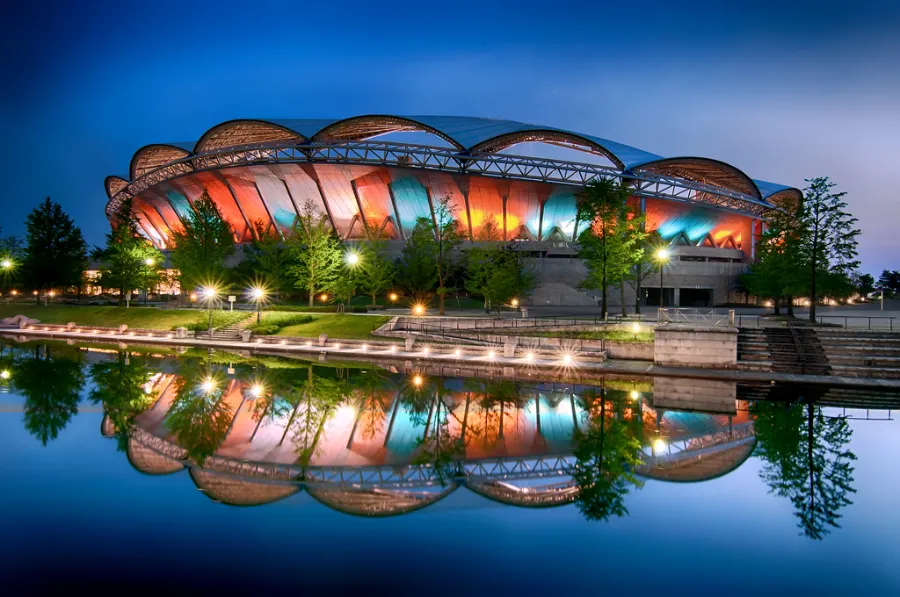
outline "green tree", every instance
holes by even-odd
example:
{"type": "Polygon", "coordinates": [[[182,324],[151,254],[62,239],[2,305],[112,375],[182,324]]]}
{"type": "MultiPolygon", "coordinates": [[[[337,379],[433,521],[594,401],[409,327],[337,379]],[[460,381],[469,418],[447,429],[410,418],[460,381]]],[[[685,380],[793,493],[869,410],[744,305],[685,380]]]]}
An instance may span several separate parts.
{"type": "Polygon", "coordinates": [[[116,431],[119,442],[118,448],[124,452],[128,431],[134,423],[135,417],[143,412],[153,404],[155,397],[146,393],[143,386],[151,380],[151,372],[142,359],[133,357],[125,352],[119,351],[114,360],[105,360],[90,365],[89,369],[93,385],[88,397],[94,404],[102,404],[105,412],[116,431]]]}
{"type": "Polygon", "coordinates": [[[367,242],[358,247],[359,263],[356,267],[359,274],[359,285],[363,292],[371,297],[372,305],[376,305],[378,295],[388,290],[393,286],[395,273],[395,266],[384,257],[384,238],[380,231],[372,227],[367,227],[367,242]]]}
{"type": "Polygon", "coordinates": [[[640,441],[632,435],[627,422],[617,417],[613,403],[604,396],[605,390],[598,399],[595,390],[581,398],[589,415],[589,422],[586,430],[576,429],[574,455],[576,459],[573,476],[578,488],[576,503],[579,510],[587,519],[607,521],[611,516],[621,517],[629,514],[624,502],[631,485],[641,488],[642,484],[633,471],[642,464],[640,457],[640,441]]]}
{"type": "Polygon", "coordinates": [[[292,264],[286,271],[293,280],[295,288],[306,291],[309,296],[309,306],[313,306],[316,293],[323,291],[330,291],[341,273],[344,265],[343,253],[340,240],[329,224],[327,215],[318,213],[312,201],[307,201],[304,205],[287,245],[292,264]]]}
{"type": "MultiPolygon", "coordinates": [[[[798,216],[802,232],[800,247],[801,259],[805,266],[808,283],[808,294],[810,303],[809,318],[811,322],[816,322],[816,307],[823,279],[828,276],[849,278],[850,274],[858,268],[857,251],[859,229],[855,227],[858,221],[846,211],[847,205],[843,200],[846,192],[832,192],[836,184],[830,181],[828,177],[807,179],[808,185],[804,191],[804,197],[798,216]]],[[[832,280],[828,282],[833,286],[836,283],[832,280]]]]}
{"type": "Polygon", "coordinates": [[[238,277],[243,281],[249,283],[254,286],[259,285],[265,287],[270,292],[275,294],[276,300],[284,293],[288,293],[293,287],[291,280],[287,272],[291,263],[291,255],[287,245],[275,231],[268,227],[261,221],[255,221],[254,225],[255,233],[251,241],[242,247],[244,259],[237,268],[238,277]]]}
{"type": "Polygon", "coordinates": [[[761,236],[757,251],[757,261],[751,265],[749,272],[741,278],[743,286],[753,295],[772,299],[775,312],[778,315],[781,302],[785,300],[789,315],[793,315],[793,297],[806,294],[806,279],[804,275],[803,258],[801,248],[804,232],[799,215],[800,205],[789,200],[776,204],[777,209],[769,212],[765,230],[761,236]]]}
{"type": "Polygon", "coordinates": [[[44,445],[56,438],[76,413],[84,378],[83,366],[77,353],[50,355],[50,348],[44,347],[35,349],[36,355],[16,363],[14,387],[25,397],[24,410],[24,427],[44,445]]]}
{"type": "Polygon", "coordinates": [[[87,247],[80,230],[58,204],[47,197],[26,217],[26,244],[22,266],[22,270],[26,283],[41,291],[48,291],[53,288],[80,287],[83,273],[87,265],[87,247]]]}
{"type": "Polygon", "coordinates": [[[839,528],[840,510],[853,503],[848,496],[856,491],[852,486],[854,469],[851,463],[857,458],[847,447],[853,433],[844,417],[827,417],[821,408],[810,402],[804,405],[786,405],[774,402],[757,402],[752,405],[751,412],[754,416],[757,439],[757,453],[764,462],[760,475],[775,495],[789,499],[794,508],[801,534],[815,540],[821,540],[835,528],[839,528]]]}
{"type": "Polygon", "coordinates": [[[875,291],[875,278],[870,274],[858,274],[853,276],[853,285],[855,289],[861,296],[865,297],[875,291]]]}
{"type": "Polygon", "coordinates": [[[878,288],[893,294],[900,294],[900,271],[896,270],[883,270],[878,280],[877,285],[878,288]]]}
{"type": "Polygon", "coordinates": [[[466,253],[466,275],[465,286],[468,291],[484,297],[486,310],[508,303],[512,298],[526,296],[535,288],[536,276],[525,264],[520,254],[512,244],[501,245],[492,243],[470,249],[466,253]]]}
{"type": "Polygon", "coordinates": [[[439,301],[439,314],[443,315],[445,311],[445,295],[453,290],[450,286],[450,281],[455,269],[456,253],[464,238],[459,228],[455,210],[451,204],[452,198],[448,195],[440,199],[433,209],[434,221],[432,225],[434,244],[435,263],[438,282],[437,292],[439,301]]]}
{"type": "Polygon", "coordinates": [[[115,217],[112,229],[106,236],[106,246],[93,251],[93,257],[101,262],[99,284],[104,287],[118,289],[120,302],[124,300],[127,292],[138,289],[149,289],[158,283],[160,268],[163,262],[163,254],[138,233],[137,221],[131,212],[131,199],[127,199],[121,206],[115,217]]]}
{"type": "Polygon", "coordinates": [[[396,265],[398,282],[418,300],[424,300],[438,282],[438,275],[436,261],[436,247],[434,242],[433,225],[428,218],[419,218],[415,226],[411,232],[402,250],[401,256],[396,265]]]}
{"type": "Polygon", "coordinates": [[[597,288],[601,290],[603,316],[608,315],[608,289],[611,282],[621,283],[642,256],[640,215],[627,205],[628,189],[612,180],[594,179],[588,183],[578,202],[578,221],[591,223],[579,234],[579,257],[583,259],[588,273],[581,286],[588,288],[597,288]]]}
{"type": "Polygon", "coordinates": [[[235,251],[234,232],[205,190],[200,198],[193,203],[193,209],[187,217],[182,219],[183,230],[175,230],[172,238],[174,245],[171,255],[172,266],[180,272],[179,281],[183,294],[202,285],[220,283],[229,278],[226,262],[235,251]]]}
{"type": "Polygon", "coordinates": [[[180,362],[180,370],[175,382],[176,395],[170,410],[166,413],[165,422],[166,427],[177,436],[179,445],[187,451],[189,458],[202,465],[206,458],[214,454],[224,440],[234,415],[229,406],[223,399],[227,385],[222,379],[217,378],[208,366],[202,366],[199,361],[186,360],[180,362]]]}

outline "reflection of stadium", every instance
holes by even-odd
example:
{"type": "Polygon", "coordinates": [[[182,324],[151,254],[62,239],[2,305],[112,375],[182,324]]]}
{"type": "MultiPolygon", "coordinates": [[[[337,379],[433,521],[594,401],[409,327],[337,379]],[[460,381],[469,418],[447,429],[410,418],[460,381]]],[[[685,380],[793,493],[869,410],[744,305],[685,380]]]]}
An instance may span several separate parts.
{"type": "Polygon", "coordinates": [[[571,131],[500,120],[446,116],[409,117],[376,115],[336,120],[234,120],[212,127],[197,142],[147,145],[134,153],[128,177],[107,177],[107,215],[111,217],[122,201],[133,196],[133,210],[144,234],[160,248],[170,247],[172,233],[205,190],[234,229],[238,243],[251,239],[255,221],[277,235],[290,235],[298,213],[309,199],[343,239],[364,239],[366,225],[375,228],[398,244],[408,236],[418,217],[432,218],[435,200],[449,196],[456,210],[460,229],[470,240],[484,239],[485,224],[493,220],[500,232],[489,240],[509,240],[535,258],[544,282],[578,283],[581,269],[570,246],[586,223],[576,221],[575,195],[586,181],[596,177],[612,177],[628,183],[635,205],[647,212],[648,228],[675,247],[670,281],[672,298],[684,303],[723,299],[730,279],[754,256],[754,240],[761,230],[761,219],[776,201],[798,199],[798,190],[753,179],[734,166],[712,159],[692,157],[663,157],[613,141],[571,131]],[[515,155],[532,148],[563,154],[572,161],[515,155]],[[409,144],[411,137],[419,137],[428,144],[409,144]],[[552,257],[552,269],[544,261],[552,257]]]}
{"type": "MultiPolygon", "coordinates": [[[[550,506],[573,502],[577,491],[571,475],[575,461],[572,452],[574,432],[588,421],[579,394],[546,383],[522,388],[517,399],[499,402],[457,380],[446,380],[442,401],[433,395],[418,411],[400,389],[383,388],[365,395],[358,392],[317,420],[312,435],[301,423],[300,404],[272,417],[259,417],[247,394],[248,384],[232,380],[220,398],[233,414],[224,441],[202,465],[196,464],[166,426],[166,416],[176,398],[172,374],[159,373],[149,385],[156,402],[137,418],[127,442],[127,457],[136,470],[157,476],[187,469],[193,482],[213,500],[235,505],[259,505],[282,499],[305,489],[315,499],[335,509],[352,514],[375,516],[405,513],[432,504],[462,486],[487,498],[517,506],[550,506]],[[446,467],[432,466],[421,455],[442,442],[448,456],[446,467]],[[300,452],[310,455],[305,463],[297,456],[300,452]]],[[[637,475],[649,479],[691,482],[708,480],[732,471],[748,458],[755,444],[753,427],[742,402],[731,415],[669,411],[653,408],[651,399],[621,399],[608,415],[622,419],[645,448],[637,475]]],[[[108,436],[116,432],[105,418],[101,431],[108,436]]]]}

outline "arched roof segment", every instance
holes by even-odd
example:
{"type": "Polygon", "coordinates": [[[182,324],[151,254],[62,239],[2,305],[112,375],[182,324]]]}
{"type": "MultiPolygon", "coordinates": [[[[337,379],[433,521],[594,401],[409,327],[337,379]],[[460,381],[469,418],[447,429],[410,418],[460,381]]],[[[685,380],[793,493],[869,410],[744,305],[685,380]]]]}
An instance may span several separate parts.
{"type": "Polygon", "coordinates": [[[794,202],[798,205],[802,201],[803,197],[802,191],[796,188],[760,180],[754,180],[762,195],[763,199],[774,205],[776,205],[784,201],[789,201],[794,202]]]}
{"type": "Polygon", "coordinates": [[[449,484],[441,491],[421,492],[409,491],[371,490],[346,488],[308,487],[307,492],[318,501],[338,511],[359,516],[374,517],[390,516],[408,513],[420,509],[437,502],[456,490],[457,485],[449,484]]]}
{"type": "Polygon", "coordinates": [[[688,179],[742,193],[759,199],[763,198],[755,181],[739,169],[729,164],[715,159],[696,157],[675,157],[673,158],[663,158],[639,164],[632,167],[632,171],[642,171],[688,179]]]}
{"type": "Polygon", "coordinates": [[[274,483],[263,480],[258,481],[204,470],[192,466],[189,473],[196,486],[204,492],[209,498],[229,505],[242,506],[253,506],[271,503],[288,497],[300,491],[300,487],[294,484],[274,483]]]}
{"type": "Polygon", "coordinates": [[[125,188],[129,184],[128,180],[123,177],[113,175],[106,177],[104,184],[108,197],[111,197],[125,188]]]}
{"type": "Polygon", "coordinates": [[[191,155],[192,143],[169,143],[167,144],[153,144],[147,145],[139,149],[133,156],[130,164],[129,173],[132,180],[137,178],[148,172],[168,163],[187,157],[191,155]]]}
{"type": "Polygon", "coordinates": [[[302,141],[306,140],[306,136],[278,122],[286,123],[289,121],[247,120],[242,119],[228,121],[215,126],[204,133],[194,147],[194,153],[198,154],[219,149],[277,141],[294,140],[302,141]]]}
{"type": "Polygon", "coordinates": [[[395,132],[419,131],[431,133],[443,139],[458,149],[462,150],[466,148],[454,138],[451,134],[416,117],[409,117],[389,115],[365,115],[336,121],[324,127],[315,134],[314,140],[360,140],[395,132]]]}

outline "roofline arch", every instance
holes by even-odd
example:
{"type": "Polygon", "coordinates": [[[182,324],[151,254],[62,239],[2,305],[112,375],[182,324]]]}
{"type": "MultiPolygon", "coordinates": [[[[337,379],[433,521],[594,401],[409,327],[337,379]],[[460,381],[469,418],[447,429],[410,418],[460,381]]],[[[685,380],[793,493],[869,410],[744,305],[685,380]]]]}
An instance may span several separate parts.
{"type": "MultiPolygon", "coordinates": [[[[636,171],[648,171],[653,172],[652,168],[656,166],[699,165],[705,165],[719,168],[722,172],[735,176],[744,183],[745,188],[722,187],[735,191],[744,193],[762,201],[763,199],[761,192],[755,181],[743,171],[736,167],[723,161],[715,159],[695,156],[684,156],[682,157],[672,157],[649,161],[632,166],[629,170],[636,171]]],[[[705,183],[719,186],[723,185],[707,182],[705,183]]],[[[683,178],[683,176],[675,175],[683,178]]]]}
{"type": "Polygon", "coordinates": [[[329,133],[336,131],[350,124],[368,121],[375,123],[381,120],[385,126],[403,123],[423,132],[431,133],[443,139],[462,152],[467,148],[450,135],[434,127],[425,124],[413,118],[401,116],[382,114],[374,114],[352,117],[336,121],[326,126],[315,133],[312,138],[313,141],[329,139],[349,138],[354,140],[365,139],[384,134],[401,131],[406,129],[399,126],[378,132],[353,135],[346,137],[329,137],[329,133]]]}
{"type": "Polygon", "coordinates": [[[359,508],[348,507],[329,497],[334,494],[340,494],[348,491],[347,490],[307,486],[307,493],[318,502],[333,510],[350,515],[368,518],[382,518],[407,514],[430,506],[445,498],[458,488],[458,483],[451,482],[446,484],[441,491],[426,497],[419,498],[417,503],[410,506],[404,506],[400,508],[375,511],[365,511],[359,508]]]}
{"type": "Polygon", "coordinates": [[[799,209],[799,208],[803,201],[803,192],[795,187],[782,189],[765,197],[765,201],[775,206],[780,207],[777,203],[784,199],[792,201],[794,205],[794,209],[799,209]]]}
{"type": "Polygon", "coordinates": [[[115,175],[109,175],[104,180],[104,185],[108,198],[110,199],[116,194],[129,185],[129,181],[123,177],[115,175]],[[117,188],[113,189],[112,183],[116,181],[121,181],[123,184],[117,188]]]}
{"type": "MultiPolygon", "coordinates": [[[[307,141],[306,136],[296,130],[269,120],[259,119],[233,119],[215,125],[202,134],[194,146],[193,153],[196,155],[204,152],[204,145],[209,139],[213,135],[220,130],[229,126],[244,123],[250,123],[267,125],[284,131],[296,136],[296,139],[300,141],[307,141]]],[[[236,143],[231,145],[223,146],[223,148],[228,147],[238,147],[244,145],[249,145],[246,143],[236,143]]]]}
{"type": "Polygon", "coordinates": [[[611,161],[620,169],[625,169],[625,164],[615,153],[598,142],[580,134],[549,128],[534,128],[536,129],[523,130],[500,134],[480,142],[467,150],[471,152],[477,152],[496,153],[519,143],[532,142],[546,143],[564,147],[570,147],[576,145],[593,148],[595,153],[602,155],[611,161]]]}
{"type": "Polygon", "coordinates": [[[168,160],[164,163],[157,165],[158,167],[170,162],[187,157],[191,156],[191,151],[177,145],[164,143],[155,143],[143,146],[134,153],[129,166],[129,177],[133,180],[139,177],[137,171],[140,165],[140,160],[145,152],[153,149],[162,148],[167,148],[183,154],[172,160],[168,160]]]}

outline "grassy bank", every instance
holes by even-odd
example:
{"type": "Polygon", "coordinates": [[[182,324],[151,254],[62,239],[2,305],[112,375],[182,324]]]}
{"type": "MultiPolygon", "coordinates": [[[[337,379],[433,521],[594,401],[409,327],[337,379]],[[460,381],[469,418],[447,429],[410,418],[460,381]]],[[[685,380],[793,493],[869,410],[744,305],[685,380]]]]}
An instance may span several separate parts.
{"type": "Polygon", "coordinates": [[[50,324],[64,324],[71,322],[86,326],[98,326],[115,327],[123,324],[135,328],[158,329],[168,330],[180,326],[188,327],[199,323],[201,319],[206,322],[207,312],[197,310],[164,310],[142,307],[90,306],[56,305],[42,306],[15,303],[17,304],[0,304],[0,318],[10,317],[19,314],[50,324]]]}
{"type": "Polygon", "coordinates": [[[292,325],[281,328],[276,334],[279,336],[314,337],[324,333],[334,338],[357,339],[367,339],[374,338],[371,332],[386,323],[391,318],[387,316],[342,314],[311,314],[312,320],[298,325],[292,325]]]}
{"type": "Polygon", "coordinates": [[[629,342],[648,343],[654,341],[654,331],[643,331],[636,333],[624,330],[596,330],[594,331],[559,331],[543,332],[539,335],[546,337],[554,337],[574,339],[599,340],[605,340],[619,342],[629,342]]]}

